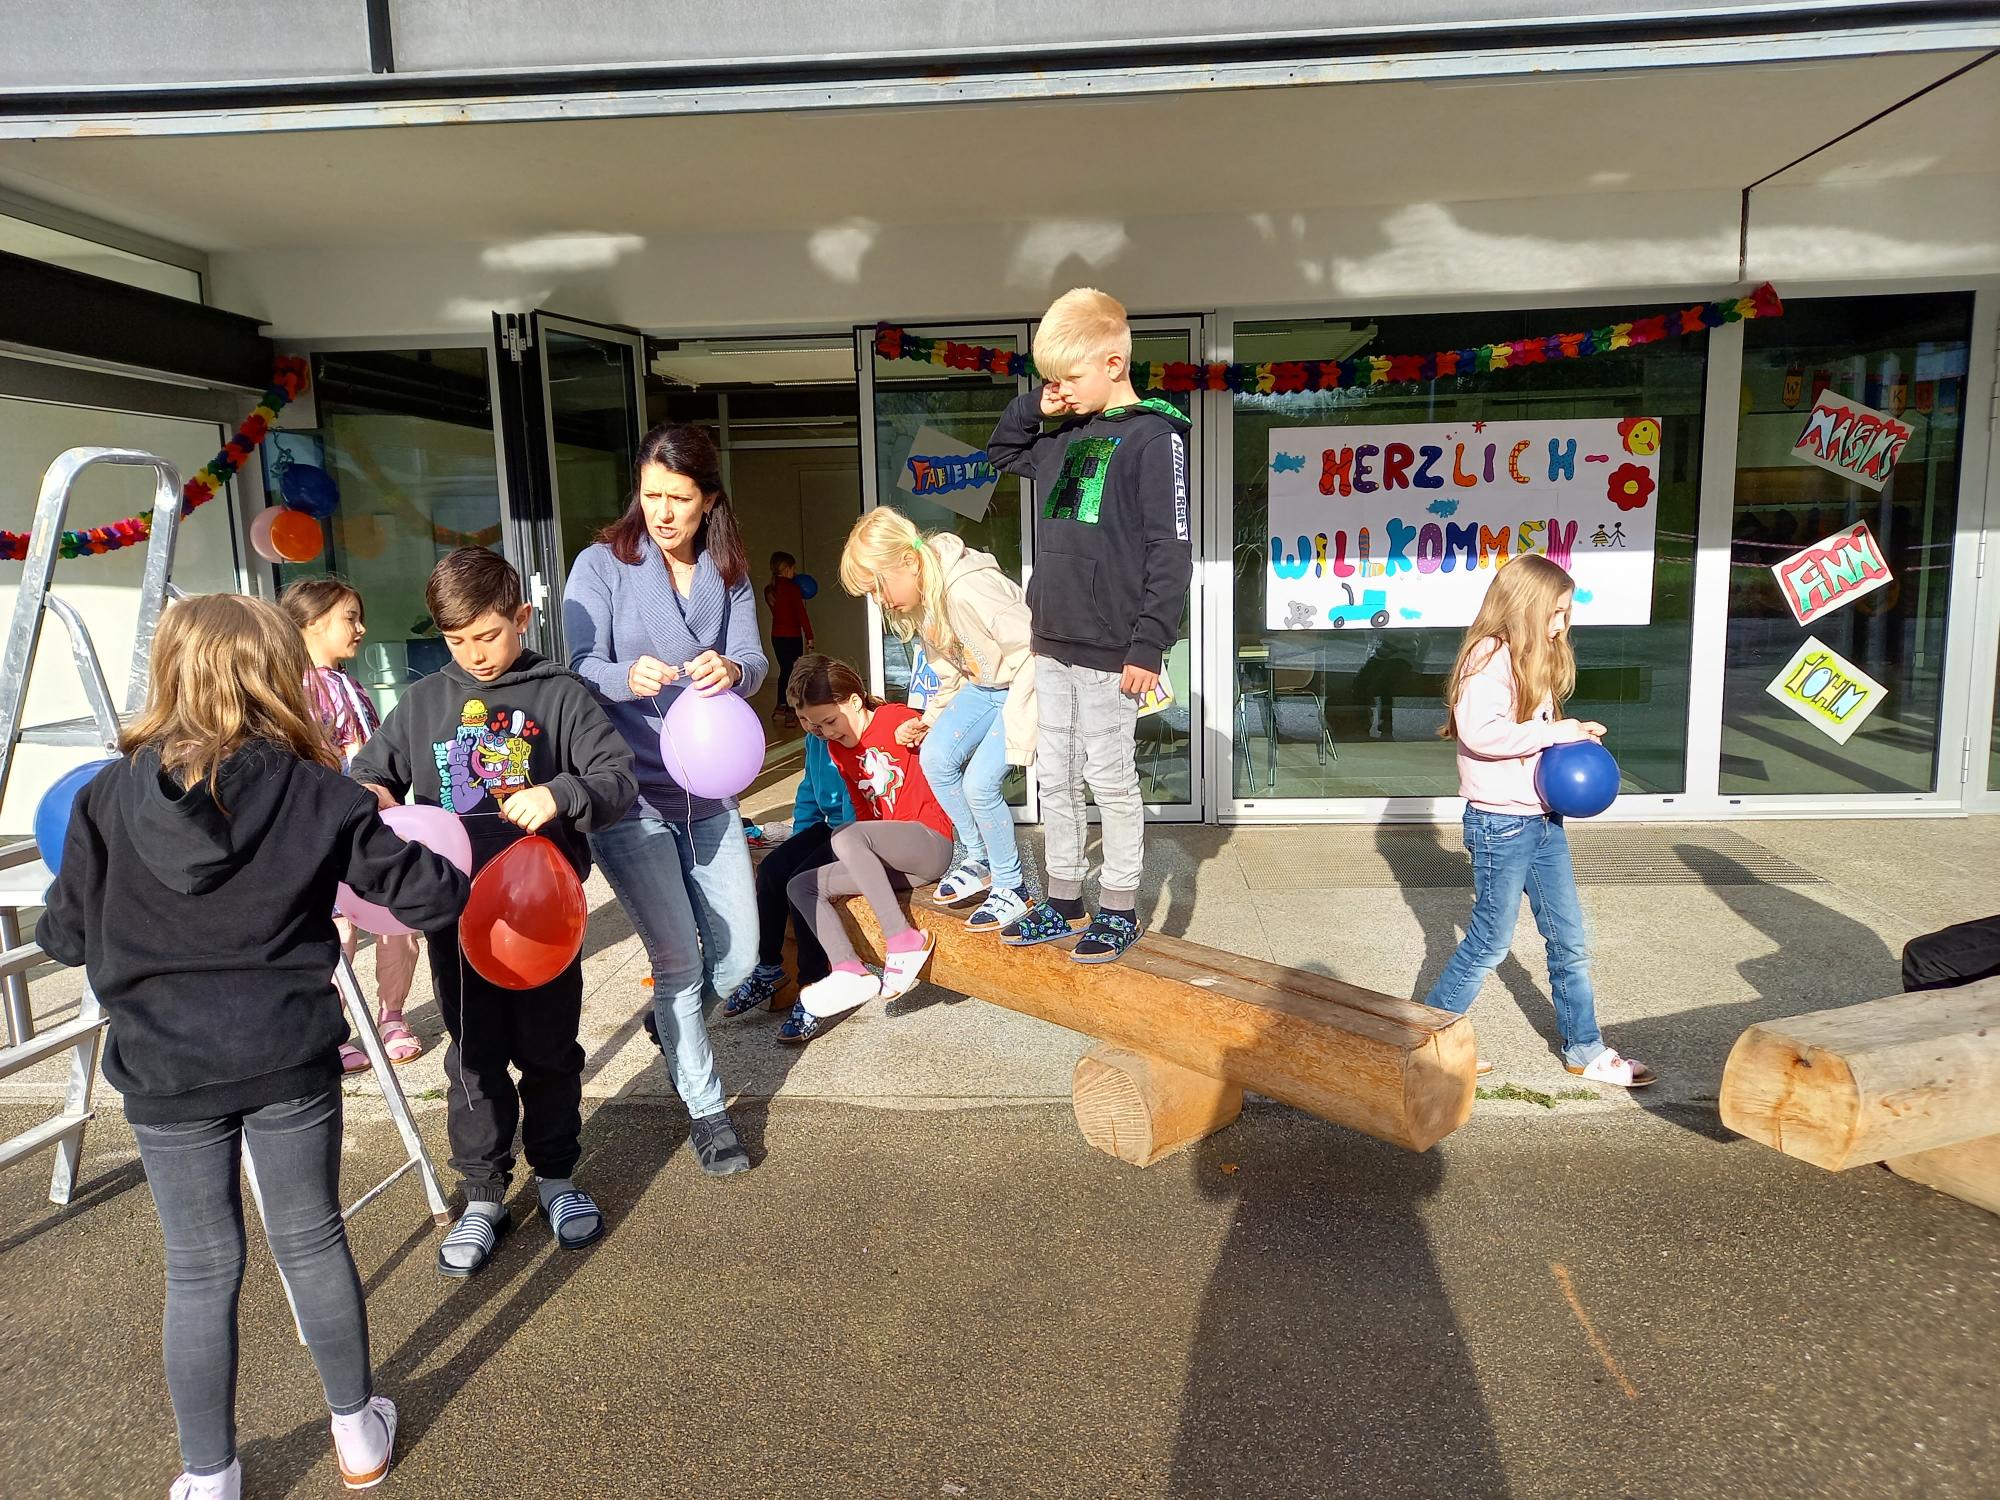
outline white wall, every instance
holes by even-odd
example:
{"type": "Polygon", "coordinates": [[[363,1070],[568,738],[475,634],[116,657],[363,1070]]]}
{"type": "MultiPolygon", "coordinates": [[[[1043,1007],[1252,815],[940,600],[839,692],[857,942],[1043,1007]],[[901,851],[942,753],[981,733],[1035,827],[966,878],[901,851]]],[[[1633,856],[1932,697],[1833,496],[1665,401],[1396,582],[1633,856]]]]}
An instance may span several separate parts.
{"type": "MultiPolygon", "coordinates": [[[[1111,289],[1136,311],[1171,312],[1221,307],[1357,311],[1433,298],[1554,294],[1673,284],[1721,290],[1738,282],[1739,193],[1723,190],[1381,206],[1169,218],[1069,218],[980,223],[950,212],[926,226],[881,225],[863,217],[783,231],[677,235],[578,235],[512,244],[412,242],[391,248],[218,254],[211,267],[216,301],[269,320],[279,338],[487,333],[492,310],[542,307],[659,332],[830,327],[875,321],[1029,316],[1067,286],[1088,282],[1111,289]]],[[[1752,279],[1788,280],[1977,275],[2000,272],[2000,176],[1949,176],[1760,190],[1753,195],[1748,267],[1752,279]]]]}
{"type": "MultiPolygon", "coordinates": [[[[215,456],[224,436],[215,424],[0,398],[0,529],[28,531],[44,472],[68,448],[86,445],[133,447],[165,457],[186,477],[215,456]]],[[[116,705],[123,706],[129,671],[144,546],[101,556],[58,561],[53,588],[80,609],[96,646],[116,705]]],[[[220,496],[186,519],[178,539],[173,580],[193,593],[238,589],[232,501],[220,496]]],[[[48,617],[31,673],[25,723],[34,724],[74,717],[89,712],[62,625],[48,617]]],[[[83,473],[73,494],[67,530],[103,524],[148,510],[153,502],[153,471],[101,465],[83,473]]],[[[0,810],[0,834],[21,835],[31,827],[35,807],[51,780],[101,751],[22,746],[10,775],[0,810]]],[[[0,562],[0,619],[11,619],[24,564],[0,562]]]]}

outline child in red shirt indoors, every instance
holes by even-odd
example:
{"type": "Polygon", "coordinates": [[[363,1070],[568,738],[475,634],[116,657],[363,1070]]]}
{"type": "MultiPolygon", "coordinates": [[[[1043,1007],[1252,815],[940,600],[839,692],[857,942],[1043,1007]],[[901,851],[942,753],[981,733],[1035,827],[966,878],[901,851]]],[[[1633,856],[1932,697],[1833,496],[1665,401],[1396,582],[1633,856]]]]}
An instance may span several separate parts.
{"type": "Polygon", "coordinates": [[[796,581],[797,563],[793,554],[778,550],[771,555],[772,581],[765,587],[764,596],[772,618],[772,643],[779,702],[773,716],[797,724],[796,716],[785,698],[792,671],[802,657],[813,648],[814,637],[805,602],[806,596],[800,583],[796,581]]]}
{"type": "Polygon", "coordinates": [[[787,888],[792,905],[809,921],[833,968],[827,978],[802,990],[799,1002],[808,1020],[824,1021],[878,998],[896,998],[915,986],[931,953],[932,940],[905,920],[896,892],[935,882],[949,869],[954,846],[951,820],[928,786],[917,747],[898,742],[897,729],[919,718],[915,710],[874,699],[854,667],[816,654],[800,660],[787,683],[787,699],[807,731],[824,739],[852,800],[856,820],[833,834],[834,862],[796,875],[787,888]],[[879,980],[858,958],[834,904],[835,898],[859,894],[869,902],[885,936],[885,968],[879,980]]]}

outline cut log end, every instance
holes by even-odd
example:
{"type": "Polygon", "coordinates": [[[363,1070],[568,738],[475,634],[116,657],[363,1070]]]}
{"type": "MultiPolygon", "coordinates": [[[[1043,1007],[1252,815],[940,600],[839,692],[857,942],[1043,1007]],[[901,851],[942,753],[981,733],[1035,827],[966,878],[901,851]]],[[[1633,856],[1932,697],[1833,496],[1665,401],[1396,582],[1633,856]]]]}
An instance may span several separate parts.
{"type": "Polygon", "coordinates": [[[1242,1107],[1242,1088],[1127,1048],[1101,1044],[1078,1061],[1073,1078],[1073,1108],[1079,1129],[1090,1145],[1120,1160],[1143,1168],[1235,1121],[1242,1107]]]}

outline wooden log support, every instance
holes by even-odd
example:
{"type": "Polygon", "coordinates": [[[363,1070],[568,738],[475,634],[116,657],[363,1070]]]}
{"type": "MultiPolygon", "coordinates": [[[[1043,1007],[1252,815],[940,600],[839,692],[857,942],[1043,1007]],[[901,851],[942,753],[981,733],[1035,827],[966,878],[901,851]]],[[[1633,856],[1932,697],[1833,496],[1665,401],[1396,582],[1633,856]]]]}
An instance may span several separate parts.
{"type": "Polygon", "coordinates": [[[1737,1041],[1726,1066],[1720,1097],[1721,1119],[1730,1129],[1812,1164],[1832,1171],[1882,1161],[1898,1174],[2000,1214],[2000,978],[1952,989],[1918,993],[1774,1021],[1750,1028],[1737,1041]]]}
{"type": "Polygon", "coordinates": [[[1957,988],[1907,995],[1758,1024],[1739,1037],[1727,1062],[1720,1097],[1720,1115],[1727,1128],[1829,1171],[1929,1151],[2000,1132],[2000,979],[1957,988]]]}
{"type": "Polygon", "coordinates": [[[1142,1052],[1101,1044],[1078,1061],[1073,1078],[1073,1107],[1078,1126],[1088,1144],[1131,1164],[1144,1167],[1234,1122],[1242,1108],[1242,1087],[1202,1075],[1142,1052]]]}
{"type": "MultiPolygon", "coordinates": [[[[1213,1085],[1235,1085],[1414,1151],[1426,1150],[1465,1121],[1473,1103],[1477,1044],[1467,1018],[1315,975],[1161,936],[1148,936],[1117,963],[1086,968],[1071,961],[1068,944],[1015,949],[964,928],[962,913],[937,909],[918,899],[909,908],[911,920],[937,943],[926,978],[950,990],[1020,1011],[1144,1056],[1145,1070],[1132,1070],[1123,1084],[1080,1069],[1079,1121],[1146,1116],[1149,1159],[1221,1125],[1232,1096],[1213,1085]],[[1162,1064],[1211,1081],[1205,1092],[1175,1077],[1162,1064]],[[1116,1106],[1100,1095],[1122,1086],[1128,1102],[1116,1106]]],[[[881,933],[865,902],[847,900],[844,917],[861,953],[881,961],[881,933]]]]}

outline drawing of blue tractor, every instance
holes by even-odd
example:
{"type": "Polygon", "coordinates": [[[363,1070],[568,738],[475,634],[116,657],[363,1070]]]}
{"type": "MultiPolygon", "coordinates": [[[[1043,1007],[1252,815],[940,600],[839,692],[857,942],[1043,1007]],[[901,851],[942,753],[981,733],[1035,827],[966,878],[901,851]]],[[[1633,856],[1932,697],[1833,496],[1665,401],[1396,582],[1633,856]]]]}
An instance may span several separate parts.
{"type": "Polygon", "coordinates": [[[1361,603],[1355,604],[1353,585],[1342,583],[1341,587],[1347,595],[1347,604],[1330,608],[1327,612],[1329,626],[1336,629],[1342,628],[1348,620],[1366,619],[1371,626],[1379,629],[1388,625],[1390,618],[1386,605],[1386,592],[1378,589],[1365,589],[1361,603]]]}

